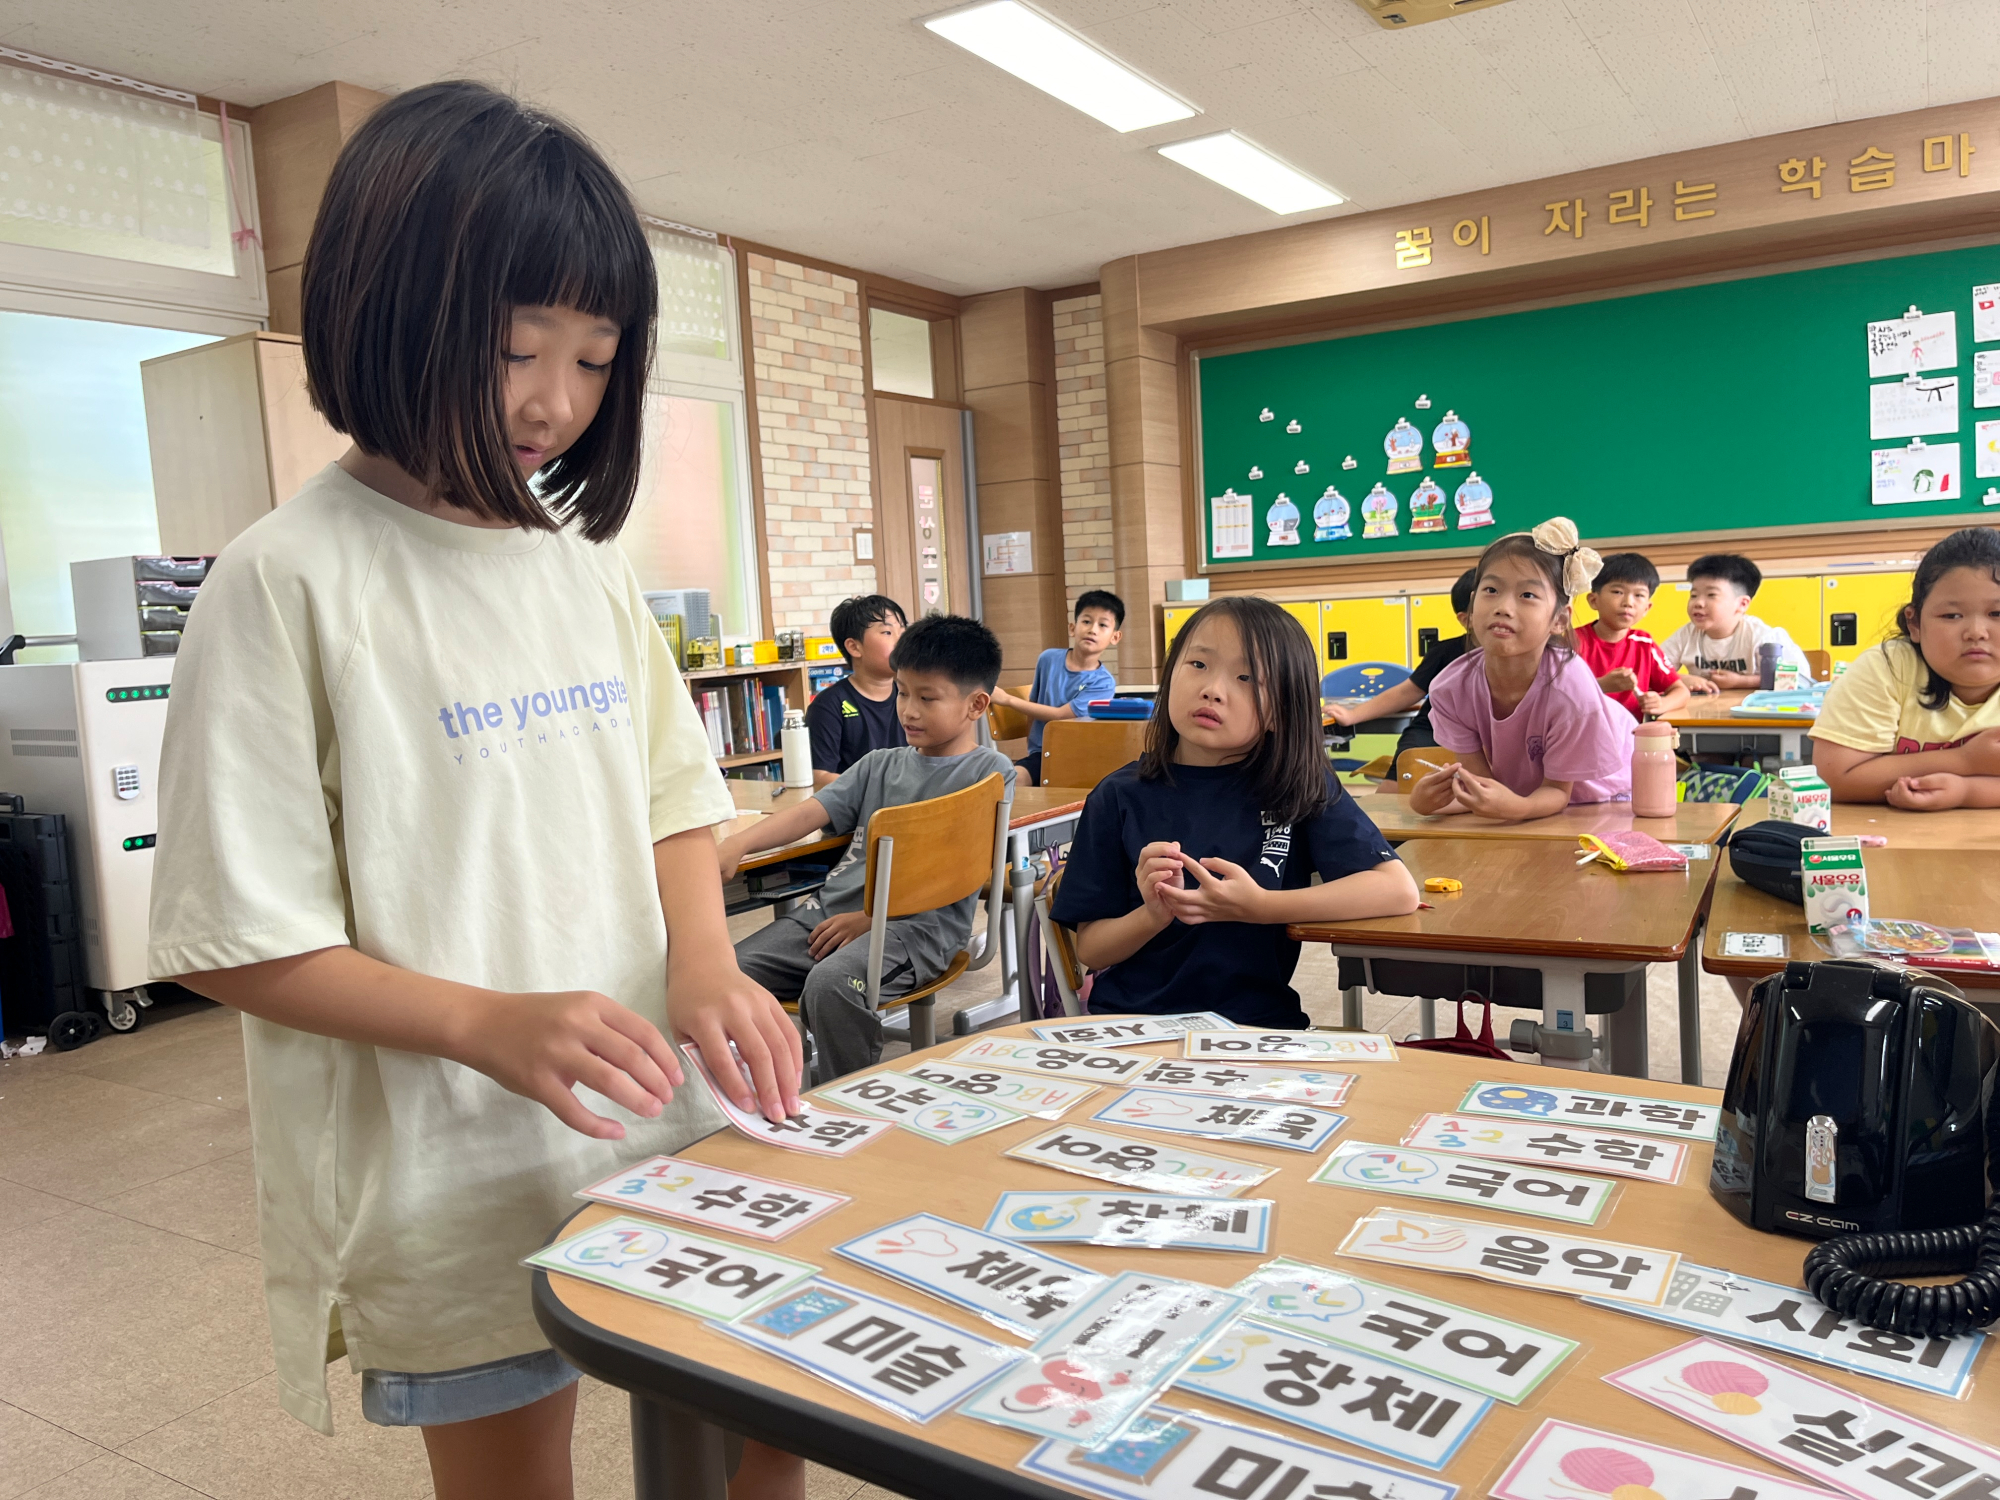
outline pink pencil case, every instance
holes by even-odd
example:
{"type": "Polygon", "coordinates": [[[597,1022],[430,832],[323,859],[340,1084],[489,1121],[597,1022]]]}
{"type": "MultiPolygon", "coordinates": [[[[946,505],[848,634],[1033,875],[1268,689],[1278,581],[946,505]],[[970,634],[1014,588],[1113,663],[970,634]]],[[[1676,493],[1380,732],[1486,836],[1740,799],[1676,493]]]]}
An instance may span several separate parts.
{"type": "Polygon", "coordinates": [[[1689,862],[1685,856],[1643,832],[1630,831],[1580,835],[1579,841],[1586,853],[1577,862],[1579,866],[1594,860],[1604,862],[1620,872],[1640,872],[1685,870],[1689,862]]]}

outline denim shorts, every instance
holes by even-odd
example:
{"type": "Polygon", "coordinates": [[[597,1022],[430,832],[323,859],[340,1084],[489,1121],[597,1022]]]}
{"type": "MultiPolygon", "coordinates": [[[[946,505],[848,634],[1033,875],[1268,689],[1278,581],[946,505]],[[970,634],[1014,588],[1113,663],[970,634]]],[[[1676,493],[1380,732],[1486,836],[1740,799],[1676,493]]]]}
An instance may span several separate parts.
{"type": "Polygon", "coordinates": [[[434,1426],[471,1420],[515,1410],[558,1392],[579,1379],[581,1373],[550,1348],[458,1370],[429,1373],[404,1373],[369,1369],[362,1372],[362,1411],[368,1422],[388,1426],[434,1426]]]}

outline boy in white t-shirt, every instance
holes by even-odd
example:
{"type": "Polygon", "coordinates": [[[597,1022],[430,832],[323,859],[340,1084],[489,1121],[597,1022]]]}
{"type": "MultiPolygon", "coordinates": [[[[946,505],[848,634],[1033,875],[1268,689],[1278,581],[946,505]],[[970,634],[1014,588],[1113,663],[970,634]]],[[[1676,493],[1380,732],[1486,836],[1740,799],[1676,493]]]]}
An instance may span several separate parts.
{"type": "Polygon", "coordinates": [[[1689,624],[1676,630],[1661,647],[1669,664],[1680,670],[1686,687],[1699,694],[1760,687],[1758,648],[1769,643],[1779,646],[1778,662],[1808,670],[1807,658],[1785,630],[1749,614],[1750,605],[1762,582],[1761,570],[1749,558],[1734,554],[1710,554],[1697,559],[1686,569],[1690,588],[1688,607],[1689,624]]]}

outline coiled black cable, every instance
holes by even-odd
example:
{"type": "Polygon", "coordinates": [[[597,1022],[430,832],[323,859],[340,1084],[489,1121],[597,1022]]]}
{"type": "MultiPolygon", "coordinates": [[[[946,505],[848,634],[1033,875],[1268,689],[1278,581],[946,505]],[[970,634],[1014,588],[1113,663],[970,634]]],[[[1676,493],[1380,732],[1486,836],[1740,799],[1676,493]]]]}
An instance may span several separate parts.
{"type": "Polygon", "coordinates": [[[1879,1330],[1917,1337],[1954,1337],[2000,1320],[2000,1199],[1996,1199],[1983,1224],[1929,1231],[1899,1231],[1848,1235],[1822,1242],[1809,1251],[1804,1264],[1804,1286],[1826,1307],[1879,1330]],[[1881,1279],[1880,1275],[1931,1276],[1968,1271],[1958,1283],[1919,1287],[1881,1279]]]}

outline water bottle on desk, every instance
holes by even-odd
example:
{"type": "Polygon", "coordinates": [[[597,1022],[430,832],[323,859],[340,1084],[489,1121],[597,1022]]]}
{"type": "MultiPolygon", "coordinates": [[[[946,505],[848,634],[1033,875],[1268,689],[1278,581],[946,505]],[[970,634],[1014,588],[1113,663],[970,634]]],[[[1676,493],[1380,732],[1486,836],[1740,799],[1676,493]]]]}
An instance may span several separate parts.
{"type": "Polygon", "coordinates": [[[1631,764],[1632,810],[1634,817],[1673,818],[1677,811],[1678,768],[1675,753],[1677,732],[1674,726],[1662,720],[1637,724],[1634,729],[1635,740],[1631,764]]]}
{"type": "Polygon", "coordinates": [[[783,784],[789,788],[811,788],[813,780],[810,742],[803,709],[786,709],[781,732],[782,767],[783,784]]]}

